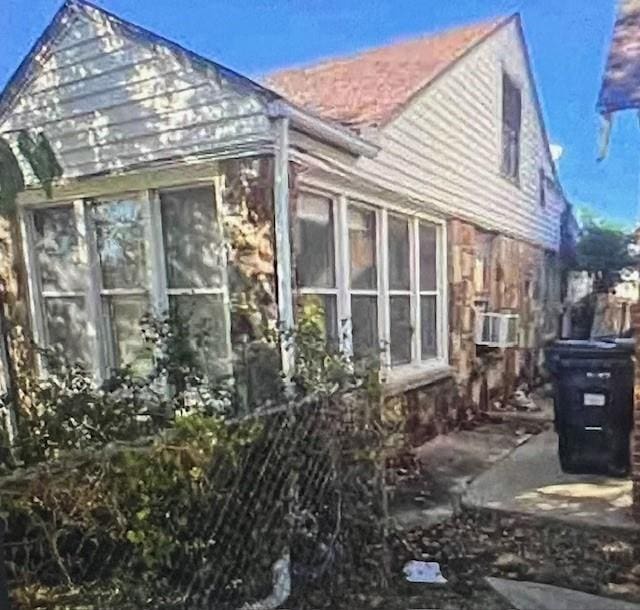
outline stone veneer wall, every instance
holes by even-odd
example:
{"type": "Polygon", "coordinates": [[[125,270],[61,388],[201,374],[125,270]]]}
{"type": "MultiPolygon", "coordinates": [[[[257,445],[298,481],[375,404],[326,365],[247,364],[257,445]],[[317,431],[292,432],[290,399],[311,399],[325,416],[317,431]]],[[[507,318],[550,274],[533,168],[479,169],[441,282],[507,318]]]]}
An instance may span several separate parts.
{"type": "Polygon", "coordinates": [[[4,296],[4,312],[9,328],[7,329],[14,340],[9,347],[14,368],[31,365],[33,356],[28,349],[28,342],[20,339],[25,336],[29,336],[29,325],[28,300],[26,274],[19,235],[19,229],[16,217],[12,215],[4,216],[0,215],[0,280],[4,282],[6,292],[4,296]]]}
{"type": "Polygon", "coordinates": [[[412,442],[416,444],[474,419],[479,412],[488,410],[493,402],[507,399],[520,381],[531,383],[537,376],[542,357],[542,349],[557,323],[560,310],[559,282],[552,283],[556,290],[552,294],[546,291],[545,285],[553,266],[553,258],[540,248],[502,235],[489,235],[472,225],[453,219],[449,224],[449,300],[450,362],[455,370],[455,377],[393,397],[387,397],[388,401],[400,402],[407,413],[408,429],[412,442]],[[487,311],[519,313],[520,320],[521,347],[504,350],[477,348],[475,344],[475,307],[485,303],[487,311]],[[481,243],[491,242],[485,260],[488,267],[486,274],[480,255],[481,243]],[[479,280],[486,276],[486,281],[479,287],[479,280]]]}
{"type": "Polygon", "coordinates": [[[234,355],[233,366],[237,392],[246,409],[275,395],[281,383],[280,366],[281,359],[276,333],[278,325],[278,309],[277,305],[273,186],[274,182],[274,169],[273,156],[236,160],[221,162],[221,172],[224,177],[223,209],[221,214],[226,240],[227,251],[229,292],[231,307],[231,342],[234,355]]]}

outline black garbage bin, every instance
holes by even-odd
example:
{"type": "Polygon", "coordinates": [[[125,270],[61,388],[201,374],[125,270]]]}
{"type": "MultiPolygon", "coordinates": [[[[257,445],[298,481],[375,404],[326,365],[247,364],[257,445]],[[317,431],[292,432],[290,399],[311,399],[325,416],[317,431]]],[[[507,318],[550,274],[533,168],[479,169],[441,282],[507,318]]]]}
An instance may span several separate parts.
{"type": "Polygon", "coordinates": [[[633,355],[633,339],[592,341],[572,340],[557,341],[547,352],[547,363],[554,380],[554,397],[555,425],[559,440],[559,456],[562,469],[567,473],[604,474],[615,476],[627,476],[630,466],[630,435],[633,423],[634,362],[633,355]]]}

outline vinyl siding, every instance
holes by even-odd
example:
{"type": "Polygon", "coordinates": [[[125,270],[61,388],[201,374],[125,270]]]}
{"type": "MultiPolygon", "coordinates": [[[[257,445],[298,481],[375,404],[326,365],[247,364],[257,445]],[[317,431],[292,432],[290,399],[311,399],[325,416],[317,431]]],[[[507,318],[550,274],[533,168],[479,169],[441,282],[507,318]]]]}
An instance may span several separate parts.
{"type": "Polygon", "coordinates": [[[135,167],[153,162],[245,146],[260,150],[273,141],[263,100],[252,90],[227,73],[197,65],[169,48],[134,38],[102,15],[78,14],[55,42],[41,69],[20,94],[4,120],[0,119],[0,133],[14,142],[20,129],[43,130],[58,155],[66,177],[78,177],[135,167]]]}
{"type": "Polygon", "coordinates": [[[551,161],[535,104],[534,84],[529,80],[525,56],[516,21],[511,21],[492,35],[412,101],[402,113],[378,133],[381,151],[375,159],[360,159],[357,166],[373,180],[383,183],[386,187],[425,202],[425,207],[435,208],[450,216],[470,221],[483,228],[500,232],[554,250],[558,248],[560,235],[560,217],[566,203],[557,189],[546,189],[546,206],[540,206],[539,171],[542,167],[548,177],[553,177],[551,161]],[[522,118],[519,187],[501,175],[501,100],[503,68],[522,89],[522,118]]]}

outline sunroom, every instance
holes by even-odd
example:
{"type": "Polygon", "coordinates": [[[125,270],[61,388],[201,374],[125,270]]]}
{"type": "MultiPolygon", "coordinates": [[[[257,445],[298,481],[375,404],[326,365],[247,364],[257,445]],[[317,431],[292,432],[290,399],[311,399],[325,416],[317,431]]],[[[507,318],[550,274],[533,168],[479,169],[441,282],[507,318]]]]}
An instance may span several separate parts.
{"type": "MultiPolygon", "coordinates": [[[[250,355],[271,340],[278,365],[286,375],[296,353],[286,340],[273,345],[273,331],[292,329],[303,304],[316,301],[323,308],[327,342],[353,358],[379,360],[385,380],[408,384],[424,382],[433,375],[448,374],[446,222],[424,202],[410,200],[361,175],[356,162],[379,153],[376,145],[352,130],[294,106],[280,95],[156,35],[82,2],[67,2],[11,80],[0,101],[0,137],[9,145],[24,173],[26,188],[17,196],[11,255],[1,269],[10,293],[7,301],[10,319],[27,327],[37,346],[56,349],[69,361],[82,363],[101,382],[123,367],[143,377],[159,356],[143,335],[145,321],[178,313],[209,379],[240,372],[250,355]],[[22,134],[47,140],[62,170],[48,189],[18,143],[22,134]]],[[[45,375],[47,364],[40,356],[35,365],[45,375]]]]}

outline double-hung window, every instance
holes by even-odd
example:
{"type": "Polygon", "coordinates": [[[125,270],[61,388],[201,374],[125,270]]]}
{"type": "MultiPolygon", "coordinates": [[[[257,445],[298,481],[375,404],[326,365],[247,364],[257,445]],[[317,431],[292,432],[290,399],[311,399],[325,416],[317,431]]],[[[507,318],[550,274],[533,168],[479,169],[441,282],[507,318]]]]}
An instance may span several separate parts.
{"type": "Polygon", "coordinates": [[[151,347],[145,343],[140,327],[140,322],[144,315],[150,311],[150,258],[148,232],[149,221],[148,214],[141,199],[133,196],[120,199],[93,202],[90,207],[91,213],[90,225],[100,272],[94,279],[98,285],[107,368],[130,366],[135,373],[143,374],[149,371],[152,365],[151,347]]]}
{"type": "Polygon", "coordinates": [[[418,222],[418,252],[417,257],[418,263],[417,284],[419,288],[420,357],[422,361],[440,357],[442,351],[438,322],[439,318],[439,308],[444,306],[440,298],[441,283],[438,277],[438,231],[435,225],[423,222],[418,222]]]}
{"type": "Polygon", "coordinates": [[[389,344],[391,367],[410,363],[412,359],[412,347],[414,328],[411,299],[412,293],[410,224],[408,218],[394,215],[388,215],[388,268],[390,337],[389,344]]]}
{"type": "Polygon", "coordinates": [[[203,369],[213,378],[228,371],[229,346],[226,337],[226,330],[229,324],[229,308],[225,285],[225,262],[223,242],[213,188],[205,187],[175,189],[160,192],[162,234],[166,277],[166,290],[169,310],[175,318],[180,319],[188,331],[192,350],[197,356],[203,369]]]}
{"type": "Polygon", "coordinates": [[[379,295],[378,287],[377,236],[377,212],[373,209],[350,203],[348,212],[349,270],[352,351],[356,358],[377,356],[380,352],[378,303],[379,295]]]}
{"type": "Polygon", "coordinates": [[[82,362],[95,369],[98,377],[105,378],[115,369],[127,366],[140,375],[148,373],[153,363],[153,348],[144,341],[141,322],[145,315],[163,316],[172,311],[184,321],[183,330],[203,368],[211,379],[228,370],[230,361],[229,314],[225,264],[214,186],[207,185],[136,193],[131,195],[82,201],[26,210],[25,217],[37,340],[40,344],[61,349],[67,360],[82,362]]]}
{"type": "Polygon", "coordinates": [[[70,204],[36,210],[29,218],[33,263],[33,295],[39,306],[39,324],[44,341],[51,346],[57,346],[70,360],[88,364],[91,358],[87,326],[88,318],[87,292],[88,288],[88,267],[82,243],[82,225],[78,225],[75,206],[70,204]]]}
{"type": "Polygon", "coordinates": [[[300,304],[302,306],[312,303],[321,307],[324,313],[324,328],[327,339],[332,343],[338,342],[338,289],[336,281],[336,249],[335,202],[331,198],[305,194],[298,200],[297,223],[295,235],[296,266],[297,282],[300,304]]]}
{"type": "Polygon", "coordinates": [[[389,328],[389,360],[392,368],[409,364],[416,365],[433,360],[444,358],[445,350],[442,337],[442,311],[446,305],[442,298],[442,276],[440,264],[440,229],[437,225],[417,219],[389,214],[388,218],[389,328]]]}

